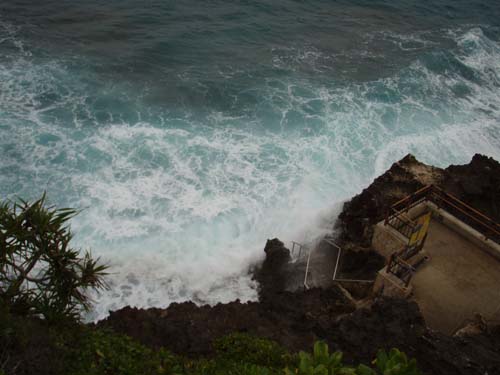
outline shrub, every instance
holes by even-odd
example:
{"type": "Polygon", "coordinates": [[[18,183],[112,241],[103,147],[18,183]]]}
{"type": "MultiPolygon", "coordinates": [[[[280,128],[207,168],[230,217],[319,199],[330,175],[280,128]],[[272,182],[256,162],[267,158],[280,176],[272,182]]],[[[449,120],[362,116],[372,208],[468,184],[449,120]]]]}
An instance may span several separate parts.
{"type": "Polygon", "coordinates": [[[325,342],[317,341],[314,346],[312,355],[305,352],[299,352],[299,361],[298,368],[294,372],[288,369],[284,370],[287,375],[297,374],[306,375],[311,375],[315,374],[322,375],[329,375],[346,373],[347,368],[342,367],[342,352],[334,352],[330,356],[328,346],[325,342]]]}
{"type": "Polygon", "coordinates": [[[217,354],[217,358],[237,362],[242,362],[259,366],[278,368],[283,368],[291,363],[295,362],[295,357],[288,353],[288,351],[273,341],[241,333],[234,333],[216,340],[214,346],[217,354]]]}
{"type": "Polygon", "coordinates": [[[406,355],[395,348],[392,348],[388,354],[384,350],[380,350],[377,355],[377,357],[374,362],[379,371],[384,375],[418,375],[419,373],[417,368],[415,359],[408,360],[406,355]]]}
{"type": "MultiPolygon", "coordinates": [[[[319,341],[314,344],[313,354],[302,352],[299,353],[299,361],[298,368],[292,370],[285,368],[285,375],[292,375],[296,374],[301,375],[378,375],[377,371],[363,364],[359,364],[356,368],[342,365],[342,352],[334,352],[330,356],[327,343],[319,341]]],[[[385,351],[380,350],[374,363],[382,375],[419,375],[416,365],[415,359],[408,361],[405,354],[396,349],[392,349],[388,355],[385,351]]]]}
{"type": "Polygon", "coordinates": [[[272,368],[246,363],[229,361],[225,359],[221,359],[206,360],[201,360],[190,362],[188,364],[185,368],[185,374],[196,375],[283,375],[283,369],[272,368]]]}
{"type": "Polygon", "coordinates": [[[67,361],[67,373],[75,375],[90,375],[111,374],[130,375],[179,374],[183,372],[182,365],[179,359],[166,350],[162,349],[155,351],[146,347],[127,336],[121,335],[105,330],[84,329],[73,343],[65,339],[66,345],[72,344],[66,348],[68,354],[67,361]]]}
{"type": "Polygon", "coordinates": [[[38,373],[43,368],[43,373],[50,374],[64,374],[65,363],[64,359],[65,355],[63,350],[58,346],[60,333],[62,329],[68,329],[68,325],[60,326],[50,326],[43,320],[13,315],[0,306],[0,368],[6,375],[18,375],[38,373]]]}
{"type": "Polygon", "coordinates": [[[103,278],[107,266],[98,264],[98,260],[94,260],[88,252],[81,256],[79,251],[70,247],[72,235],[67,223],[77,212],[72,209],[57,209],[45,206],[45,193],[40,200],[30,203],[25,201],[0,203],[0,302],[8,306],[13,313],[28,315],[42,315],[48,320],[55,321],[65,318],[77,319],[81,310],[89,309],[89,299],[85,292],[89,289],[99,289],[104,287],[103,278]]]}

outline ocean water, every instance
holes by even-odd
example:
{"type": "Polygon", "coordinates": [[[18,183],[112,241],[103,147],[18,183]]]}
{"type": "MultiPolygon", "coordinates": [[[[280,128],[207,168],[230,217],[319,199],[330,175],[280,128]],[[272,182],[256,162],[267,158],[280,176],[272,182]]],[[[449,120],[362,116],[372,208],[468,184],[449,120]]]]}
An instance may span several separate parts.
{"type": "Polygon", "coordinates": [[[46,191],[51,203],[83,210],[72,222],[75,246],[91,250],[111,265],[110,289],[94,296],[95,308],[87,319],[97,319],[124,305],[159,306],[191,299],[201,304],[256,299],[256,286],[247,272],[250,265],[262,258],[266,238],[308,242],[330,230],[343,201],[355,194],[398,159],[410,152],[422,161],[440,166],[468,162],[476,151],[500,159],[500,3],[495,0],[473,1],[400,1],[252,0],[238,1],[155,0],[13,1],[0,4],[0,198],[34,198],[46,191]]]}

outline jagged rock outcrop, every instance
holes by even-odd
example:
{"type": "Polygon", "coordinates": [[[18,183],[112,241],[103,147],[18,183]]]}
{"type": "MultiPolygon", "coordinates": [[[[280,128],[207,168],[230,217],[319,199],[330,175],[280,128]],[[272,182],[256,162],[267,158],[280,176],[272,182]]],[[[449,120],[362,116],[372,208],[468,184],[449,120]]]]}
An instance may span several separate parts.
{"type": "Polygon", "coordinates": [[[291,259],[290,252],[278,238],[267,241],[264,251],[266,255],[265,259],[262,264],[254,273],[254,278],[259,282],[259,295],[261,300],[280,291],[284,291],[286,286],[287,280],[288,264],[291,259]]]}
{"type": "Polygon", "coordinates": [[[461,165],[454,165],[450,166],[444,170],[444,180],[441,185],[443,189],[457,197],[468,204],[484,213],[497,222],[500,222],[500,163],[490,157],[478,154],[475,154],[469,164],[461,165]]]}

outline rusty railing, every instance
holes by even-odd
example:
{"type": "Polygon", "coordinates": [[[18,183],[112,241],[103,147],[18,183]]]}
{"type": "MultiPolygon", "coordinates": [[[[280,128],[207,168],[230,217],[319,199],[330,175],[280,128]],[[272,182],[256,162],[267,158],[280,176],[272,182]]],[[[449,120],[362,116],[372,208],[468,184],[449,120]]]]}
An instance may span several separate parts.
{"type": "Polygon", "coordinates": [[[500,244],[500,225],[490,218],[452,195],[433,185],[429,185],[423,188],[393,204],[387,213],[385,221],[386,225],[390,225],[407,237],[413,232],[409,231],[415,227],[415,223],[404,215],[412,208],[425,201],[433,202],[437,207],[448,212],[476,230],[488,239],[500,244]]]}

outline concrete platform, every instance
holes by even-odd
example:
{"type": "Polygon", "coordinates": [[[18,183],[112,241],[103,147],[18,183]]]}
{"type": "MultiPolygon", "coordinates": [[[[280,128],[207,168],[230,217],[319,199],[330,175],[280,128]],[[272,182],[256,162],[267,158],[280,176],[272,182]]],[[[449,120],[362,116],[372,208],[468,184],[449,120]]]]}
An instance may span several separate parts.
{"type": "Polygon", "coordinates": [[[423,250],[430,256],[430,261],[419,267],[411,282],[413,289],[413,299],[418,302],[428,326],[444,333],[452,333],[476,313],[480,313],[486,320],[500,321],[500,261],[463,236],[436,220],[432,220],[429,228],[428,237],[423,250]]]}

